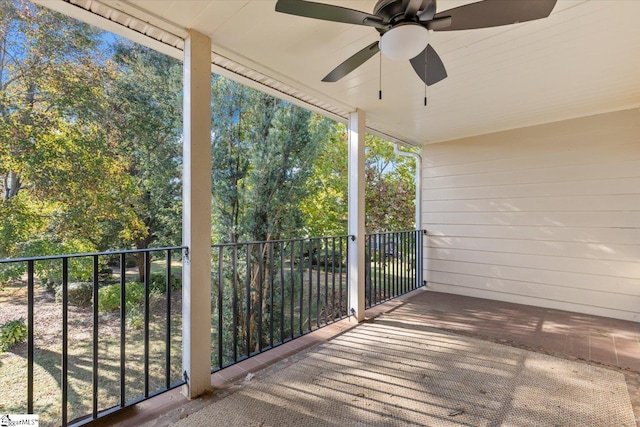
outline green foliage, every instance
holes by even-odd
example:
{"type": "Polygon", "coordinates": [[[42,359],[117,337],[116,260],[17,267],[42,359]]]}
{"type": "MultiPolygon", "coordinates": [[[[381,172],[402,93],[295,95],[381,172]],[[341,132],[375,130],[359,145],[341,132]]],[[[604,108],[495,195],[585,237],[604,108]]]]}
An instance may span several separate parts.
{"type": "MultiPolygon", "coordinates": [[[[127,323],[131,328],[137,329],[143,326],[144,322],[144,313],[145,285],[139,282],[130,282],[125,284],[125,315],[127,323]]],[[[98,310],[103,313],[119,311],[121,306],[120,283],[101,287],[98,292],[98,310]]],[[[156,301],[158,296],[162,295],[165,290],[165,276],[160,273],[151,274],[150,281],[150,305],[156,301]]],[[[173,276],[171,280],[173,290],[177,290],[181,285],[180,281],[173,276]]]]}
{"type": "MultiPolygon", "coordinates": [[[[67,285],[67,295],[69,304],[80,306],[87,306],[91,303],[93,295],[93,282],[72,282],[67,285]]],[[[62,301],[62,286],[56,286],[55,299],[58,303],[62,301]]]]}
{"type": "MultiPolygon", "coordinates": [[[[164,294],[166,290],[166,275],[163,273],[152,273],[150,277],[150,288],[151,292],[158,294],[164,294]]],[[[170,286],[172,291],[175,291],[181,288],[181,279],[180,279],[173,275],[170,275],[170,286]]]]}
{"type": "MultiPolygon", "coordinates": [[[[112,312],[120,309],[121,304],[120,291],[120,284],[115,284],[111,285],[105,286],[98,290],[98,308],[100,312],[112,312]]],[[[138,282],[130,282],[125,284],[125,310],[127,311],[140,306],[144,303],[145,288],[143,283],[138,282]]]]}
{"type": "Polygon", "coordinates": [[[27,327],[23,318],[12,320],[0,325],[0,353],[8,351],[15,345],[25,341],[27,337],[27,327]]]}
{"type": "MultiPolygon", "coordinates": [[[[366,140],[365,169],[365,220],[367,232],[395,231],[413,229],[415,218],[415,159],[408,157],[402,157],[395,154],[392,144],[377,137],[367,135],[366,140]]],[[[314,170],[306,184],[309,189],[309,194],[302,203],[302,209],[305,215],[306,227],[310,236],[335,235],[346,234],[348,209],[347,203],[348,191],[348,146],[346,128],[342,125],[335,125],[328,143],[323,146],[319,158],[314,164],[314,170]]]]}
{"type": "Polygon", "coordinates": [[[121,159],[115,151],[107,124],[107,84],[112,75],[112,69],[101,55],[102,39],[98,30],[83,23],[23,0],[0,0],[0,212],[3,218],[0,235],[4,244],[0,249],[0,257],[23,256],[18,243],[33,240],[35,235],[55,236],[54,240],[78,239],[100,244],[113,234],[108,225],[110,221],[128,209],[118,191],[130,187],[130,179],[123,171],[121,159]]]}
{"type": "MultiPolygon", "coordinates": [[[[131,177],[134,184],[127,196],[128,216],[122,216],[119,236],[125,242],[134,244],[137,249],[147,248],[153,243],[160,245],[173,245],[180,239],[181,227],[181,172],[182,150],[181,138],[182,130],[182,66],[180,61],[136,44],[122,41],[115,44],[113,58],[117,71],[112,88],[113,92],[110,100],[113,117],[110,124],[113,137],[117,139],[119,156],[124,160],[126,175],[131,177]]],[[[140,268],[139,280],[144,281],[144,269],[140,268]]],[[[140,258],[138,265],[144,265],[140,258]]]]}
{"type": "Polygon", "coordinates": [[[415,181],[414,177],[415,165],[415,159],[408,157],[401,157],[395,154],[392,144],[379,138],[368,135],[366,139],[365,180],[365,222],[367,232],[375,232],[409,230],[415,228],[415,181]]]}
{"type": "Polygon", "coordinates": [[[343,235],[347,234],[347,223],[348,207],[347,203],[348,177],[348,166],[347,161],[348,155],[345,125],[334,123],[320,150],[320,154],[313,164],[313,170],[306,183],[308,194],[301,202],[301,207],[305,220],[305,229],[308,236],[343,235]]]}
{"type": "Polygon", "coordinates": [[[330,129],[328,121],[307,111],[220,77],[214,77],[212,84],[212,106],[214,110],[212,117],[212,160],[213,224],[216,240],[235,242],[243,240],[266,240],[299,236],[303,234],[304,218],[300,204],[310,190],[305,184],[312,172],[312,166],[330,129]]]}
{"type": "MultiPolygon", "coordinates": [[[[17,245],[17,249],[22,257],[86,253],[95,251],[95,247],[90,243],[82,240],[70,239],[62,242],[58,242],[42,237],[17,245]]],[[[62,281],[62,262],[59,258],[55,260],[44,260],[34,262],[34,275],[40,279],[47,288],[51,289],[62,281]]],[[[68,262],[68,273],[71,281],[90,281],[93,276],[93,261],[91,257],[82,257],[78,258],[70,258],[68,262]]],[[[20,278],[26,273],[27,262],[15,263],[0,264],[0,284],[20,278]]]]}

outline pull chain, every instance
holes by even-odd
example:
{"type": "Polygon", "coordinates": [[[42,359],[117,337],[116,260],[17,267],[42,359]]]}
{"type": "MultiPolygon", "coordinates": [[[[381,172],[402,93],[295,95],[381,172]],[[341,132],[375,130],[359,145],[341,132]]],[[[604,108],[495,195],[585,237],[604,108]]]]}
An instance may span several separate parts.
{"type": "Polygon", "coordinates": [[[425,60],[425,72],[424,77],[425,75],[424,97],[424,105],[426,108],[427,104],[427,82],[426,84],[427,76],[427,65],[425,60]]]}
{"type": "Polygon", "coordinates": [[[381,89],[382,81],[382,53],[380,53],[379,64],[379,100],[382,100],[382,87],[381,89]]]}

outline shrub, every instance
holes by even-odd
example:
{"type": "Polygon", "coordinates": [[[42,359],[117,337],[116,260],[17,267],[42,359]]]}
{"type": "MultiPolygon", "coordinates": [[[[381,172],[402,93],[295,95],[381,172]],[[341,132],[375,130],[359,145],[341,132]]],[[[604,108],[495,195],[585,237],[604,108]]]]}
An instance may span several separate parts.
{"type": "MultiPolygon", "coordinates": [[[[68,303],[80,306],[85,306],[90,304],[92,299],[93,286],[93,282],[72,282],[68,284],[68,303]]],[[[55,287],[55,302],[62,302],[62,285],[55,287]]]]}
{"type": "Polygon", "coordinates": [[[0,352],[4,352],[9,350],[15,345],[25,341],[27,337],[27,327],[23,318],[10,321],[0,326],[0,352]]]}
{"type": "MultiPolygon", "coordinates": [[[[98,307],[99,311],[104,312],[112,312],[120,309],[120,283],[103,287],[99,290],[98,307]]],[[[144,301],[144,284],[137,282],[131,282],[126,284],[125,289],[126,293],[125,298],[125,309],[129,311],[132,307],[141,306],[144,301]]]]}
{"type": "Polygon", "coordinates": [[[128,326],[133,329],[139,329],[143,327],[144,323],[144,314],[143,309],[139,306],[133,306],[127,310],[126,317],[126,321],[128,326]]]}
{"type": "MultiPolygon", "coordinates": [[[[164,273],[160,273],[156,272],[151,274],[150,279],[150,290],[155,293],[164,294],[166,289],[166,276],[164,273]]],[[[170,284],[172,292],[181,288],[181,280],[171,274],[170,284]]]]}

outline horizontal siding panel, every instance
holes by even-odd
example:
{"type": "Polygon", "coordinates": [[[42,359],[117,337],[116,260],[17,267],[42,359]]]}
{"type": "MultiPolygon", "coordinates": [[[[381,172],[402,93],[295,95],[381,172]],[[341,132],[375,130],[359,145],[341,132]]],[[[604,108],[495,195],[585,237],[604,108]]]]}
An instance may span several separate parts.
{"type": "Polygon", "coordinates": [[[437,189],[425,188],[422,193],[422,201],[426,208],[431,201],[446,200],[498,199],[507,198],[531,197],[573,196],[600,195],[637,194],[640,183],[640,178],[620,178],[616,179],[559,182],[551,183],[542,183],[511,185],[468,187],[448,189],[437,189]]]}
{"type": "Polygon", "coordinates": [[[425,168],[429,168],[489,161],[507,158],[517,158],[523,154],[535,156],[545,155],[545,150],[568,146],[573,147],[589,147],[593,145],[613,146],[630,142],[638,142],[637,136],[640,123],[639,115],[637,110],[633,109],[595,116],[584,119],[571,120],[528,128],[524,130],[518,129],[486,135],[481,135],[456,141],[455,144],[447,143],[433,144],[425,146],[423,150],[423,164],[425,168]],[[583,123],[586,119],[590,123],[583,123]]]}
{"type": "Polygon", "coordinates": [[[634,140],[616,141],[610,145],[604,145],[598,140],[592,146],[586,147],[583,141],[578,149],[574,144],[565,145],[552,143],[545,147],[531,147],[517,151],[517,157],[494,159],[480,162],[475,159],[471,162],[462,164],[430,167],[426,172],[426,177],[440,177],[501,172],[519,171],[531,169],[543,169],[572,166],[582,166],[587,165],[595,167],[604,163],[620,162],[632,159],[640,160],[640,146],[634,140]],[[579,156],[574,155],[576,150],[581,151],[579,156]]]}
{"type": "Polygon", "coordinates": [[[561,167],[533,169],[527,170],[515,170],[507,172],[496,172],[467,175],[459,175],[447,177],[432,177],[424,176],[422,183],[424,187],[433,189],[486,186],[512,184],[544,183],[574,181],[587,181],[599,179],[638,178],[639,159],[623,161],[608,163],[561,167]]]}
{"type": "Polygon", "coordinates": [[[497,211],[516,212],[550,212],[603,211],[635,211],[640,216],[640,195],[602,195],[594,196],[543,197],[487,199],[430,201],[424,204],[424,212],[428,213],[457,212],[493,212],[497,211]]]}
{"type": "Polygon", "coordinates": [[[629,229],[598,227],[550,227],[485,225],[481,227],[476,225],[454,225],[434,224],[427,231],[430,236],[445,237],[462,237],[508,239],[525,239],[549,241],[613,244],[638,244],[640,240],[640,229],[629,229]]]}
{"type": "Polygon", "coordinates": [[[429,260],[444,260],[477,263],[482,263],[499,266],[505,266],[542,269],[554,271],[583,273],[601,276],[614,276],[636,280],[637,285],[640,289],[640,263],[633,261],[627,261],[571,258],[554,256],[491,252],[481,252],[472,250],[427,248],[424,262],[428,269],[429,260]]]}
{"type": "Polygon", "coordinates": [[[618,309],[630,312],[637,311],[640,306],[640,295],[633,296],[617,294],[605,291],[597,291],[555,286],[529,282],[523,282],[491,277],[485,277],[433,271],[428,271],[427,276],[427,281],[464,287],[511,294],[527,297],[534,297],[562,301],[569,301],[583,305],[589,305],[611,309],[618,309]]]}
{"type": "Polygon", "coordinates": [[[566,227],[591,227],[602,228],[606,227],[629,228],[633,229],[640,228],[640,215],[636,212],[590,212],[540,212],[536,213],[522,212],[472,213],[467,212],[461,213],[423,213],[423,221],[427,230],[431,228],[430,224],[490,225],[517,226],[543,226],[566,227]]]}
{"type": "Polygon", "coordinates": [[[567,309],[620,318],[640,320],[640,110],[634,109],[431,145],[423,147],[422,227],[430,233],[425,241],[424,265],[430,288],[449,292],[562,309],[567,309]]]}
{"type": "Polygon", "coordinates": [[[427,246],[435,248],[451,248],[471,250],[541,255],[576,258],[599,259],[630,261],[636,261],[640,259],[640,245],[621,245],[593,243],[551,242],[544,241],[472,238],[446,237],[439,237],[429,236],[427,240],[427,246]]]}
{"type": "Polygon", "coordinates": [[[429,271],[480,276],[486,278],[493,278],[523,282],[529,282],[554,286],[597,291],[605,290],[612,293],[634,296],[640,296],[640,280],[609,276],[599,276],[590,274],[565,272],[530,268],[504,266],[441,260],[427,260],[427,267],[429,271]]]}

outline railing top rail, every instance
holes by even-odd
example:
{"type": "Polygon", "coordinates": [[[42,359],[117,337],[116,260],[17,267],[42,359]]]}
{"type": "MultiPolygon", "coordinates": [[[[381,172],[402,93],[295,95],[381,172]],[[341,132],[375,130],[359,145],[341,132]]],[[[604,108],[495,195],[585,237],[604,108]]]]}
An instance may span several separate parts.
{"type": "Polygon", "coordinates": [[[423,232],[426,230],[418,229],[409,229],[411,230],[407,230],[389,231],[383,232],[365,233],[366,236],[379,235],[388,235],[393,234],[408,233],[423,232]]]}
{"type": "Polygon", "coordinates": [[[137,249],[112,251],[98,252],[74,254],[66,254],[43,256],[0,259],[0,264],[7,263],[53,260],[68,258],[77,258],[99,256],[104,256],[145,252],[152,252],[172,250],[179,250],[188,249],[188,246],[170,246],[168,247],[137,249]]]}
{"type": "Polygon", "coordinates": [[[220,243],[211,245],[212,248],[227,247],[249,245],[253,245],[267,243],[283,243],[297,241],[317,240],[328,239],[351,238],[355,236],[351,235],[339,235],[337,236],[327,236],[309,237],[305,237],[286,239],[281,239],[261,241],[242,242],[232,243],[220,243]]]}

